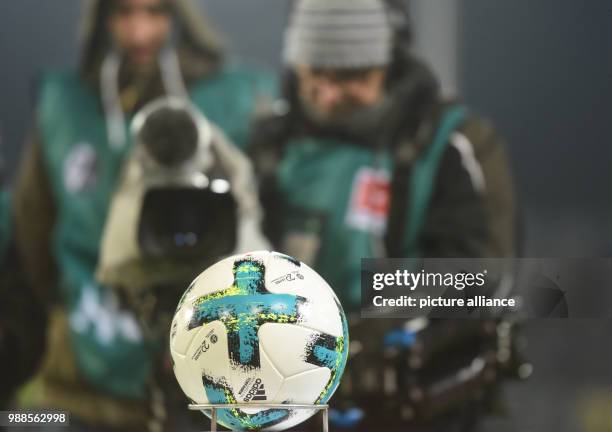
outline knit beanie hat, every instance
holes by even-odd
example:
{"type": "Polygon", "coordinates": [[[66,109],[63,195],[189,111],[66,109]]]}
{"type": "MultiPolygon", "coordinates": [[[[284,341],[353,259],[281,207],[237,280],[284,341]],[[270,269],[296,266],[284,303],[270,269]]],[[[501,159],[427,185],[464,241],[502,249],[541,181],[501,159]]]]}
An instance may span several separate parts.
{"type": "Polygon", "coordinates": [[[304,64],[313,67],[336,68],[356,68],[388,65],[391,61],[393,38],[393,32],[383,0],[299,0],[293,9],[285,35],[284,58],[285,62],[290,65],[304,64]]]}

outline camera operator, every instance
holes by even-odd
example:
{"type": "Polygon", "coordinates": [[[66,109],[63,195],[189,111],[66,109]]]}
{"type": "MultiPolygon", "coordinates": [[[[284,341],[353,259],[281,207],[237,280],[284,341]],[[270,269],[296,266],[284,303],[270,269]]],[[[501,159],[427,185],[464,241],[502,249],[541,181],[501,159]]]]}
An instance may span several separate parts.
{"type": "Polygon", "coordinates": [[[159,406],[150,390],[150,383],[157,344],[147,340],[133,311],[123,309],[115,291],[97,281],[94,274],[99,263],[102,237],[114,191],[132,146],[128,128],[133,116],[148,103],[160,97],[171,96],[190,101],[224,132],[239,147],[244,147],[250,123],[259,103],[268,99],[274,82],[265,74],[227,60],[215,34],[189,0],[99,0],[90,2],[86,18],[83,51],[77,71],[46,73],[40,83],[35,115],[35,126],[18,175],[13,202],[16,238],[29,281],[49,310],[48,346],[37,382],[41,390],[31,405],[64,410],[72,413],[71,427],[76,430],[145,430],[151,427],[152,410],[159,406]]]}
{"type": "MultiPolygon", "coordinates": [[[[493,128],[457,102],[442,99],[434,74],[411,52],[411,30],[405,2],[392,0],[301,0],[294,3],[285,34],[284,58],[286,67],[282,108],[259,123],[250,149],[260,179],[266,231],[276,248],[313,266],[337,292],[346,310],[358,313],[360,306],[361,257],[406,257],[444,258],[510,257],[515,254],[515,211],[513,187],[504,148],[493,128]]],[[[470,323],[451,321],[427,321],[416,326],[397,320],[363,320],[349,317],[352,341],[349,367],[334,402],[339,410],[330,417],[336,427],[368,431],[384,426],[385,430],[471,430],[489,384],[480,382],[480,369],[473,375],[468,366],[494,354],[497,341],[496,323],[470,323]],[[388,347],[385,340],[399,331],[388,347]],[[467,375],[469,380],[455,379],[467,375]]]]}

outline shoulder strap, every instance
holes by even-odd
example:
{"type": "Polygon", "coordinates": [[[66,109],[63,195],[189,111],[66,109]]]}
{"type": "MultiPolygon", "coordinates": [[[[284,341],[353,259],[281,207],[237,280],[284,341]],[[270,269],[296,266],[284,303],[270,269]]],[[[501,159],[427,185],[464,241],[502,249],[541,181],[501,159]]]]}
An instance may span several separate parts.
{"type": "MultiPolygon", "coordinates": [[[[418,238],[424,226],[428,207],[432,196],[439,165],[451,135],[464,120],[467,115],[467,108],[454,105],[443,111],[437,130],[430,145],[425,148],[412,165],[406,168],[410,171],[407,189],[405,185],[400,191],[392,190],[393,200],[399,200],[396,204],[407,211],[395,212],[396,216],[405,215],[404,221],[389,221],[389,227],[397,227],[394,233],[390,233],[400,247],[399,253],[400,256],[408,257],[418,255],[418,238]]],[[[405,168],[397,166],[396,170],[405,168]]],[[[406,176],[399,175],[399,179],[406,176]]],[[[393,173],[395,177],[399,173],[393,173]]]]}

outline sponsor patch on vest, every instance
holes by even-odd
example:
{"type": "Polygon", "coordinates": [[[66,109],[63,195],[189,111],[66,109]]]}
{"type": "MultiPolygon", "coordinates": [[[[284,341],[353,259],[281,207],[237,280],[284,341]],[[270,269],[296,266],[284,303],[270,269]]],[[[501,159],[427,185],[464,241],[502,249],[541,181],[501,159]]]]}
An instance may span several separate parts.
{"type": "Polygon", "coordinates": [[[348,226],[355,229],[372,233],[376,235],[381,235],[385,232],[390,203],[390,176],[388,172],[367,167],[359,169],[354,180],[346,221],[348,226]]]}
{"type": "Polygon", "coordinates": [[[76,194],[88,191],[92,189],[96,186],[98,179],[98,156],[93,146],[90,143],[84,142],[75,145],[64,161],[64,183],[66,190],[71,193],[76,194]]]}
{"type": "Polygon", "coordinates": [[[81,288],[81,296],[75,309],[71,311],[69,316],[71,329],[82,335],[91,335],[96,342],[104,346],[108,347],[120,341],[128,342],[134,344],[142,342],[143,336],[138,322],[133,314],[120,308],[119,302],[114,293],[103,288],[99,289],[92,285],[86,284],[81,288]]]}

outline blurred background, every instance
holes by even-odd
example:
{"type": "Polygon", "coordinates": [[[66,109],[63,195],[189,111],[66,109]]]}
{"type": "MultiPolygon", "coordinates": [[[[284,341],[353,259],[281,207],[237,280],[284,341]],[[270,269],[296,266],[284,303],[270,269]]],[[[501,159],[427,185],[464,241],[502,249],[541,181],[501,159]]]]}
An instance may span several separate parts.
{"type": "MultiPolygon", "coordinates": [[[[511,155],[525,228],[525,255],[531,257],[595,257],[612,255],[612,202],[608,189],[612,184],[612,47],[612,2],[606,0],[577,1],[573,0],[512,0],[492,2],[487,0],[410,1],[416,38],[415,49],[433,65],[447,95],[462,98],[470,108],[492,121],[505,138],[511,155]]],[[[529,382],[506,386],[512,420],[490,426],[493,431],[612,431],[612,418],[604,419],[612,406],[612,323],[605,321],[548,321],[530,321],[524,330],[528,338],[527,356],[536,368],[529,382]],[[599,427],[607,422],[609,429],[599,427]]],[[[44,1],[24,0],[3,2],[0,17],[0,57],[3,61],[0,76],[0,150],[5,157],[9,179],[14,175],[31,118],[36,79],[43,69],[73,66],[77,56],[81,0],[44,1]]],[[[283,29],[289,4],[288,0],[199,0],[235,54],[279,71],[283,29]]]]}

